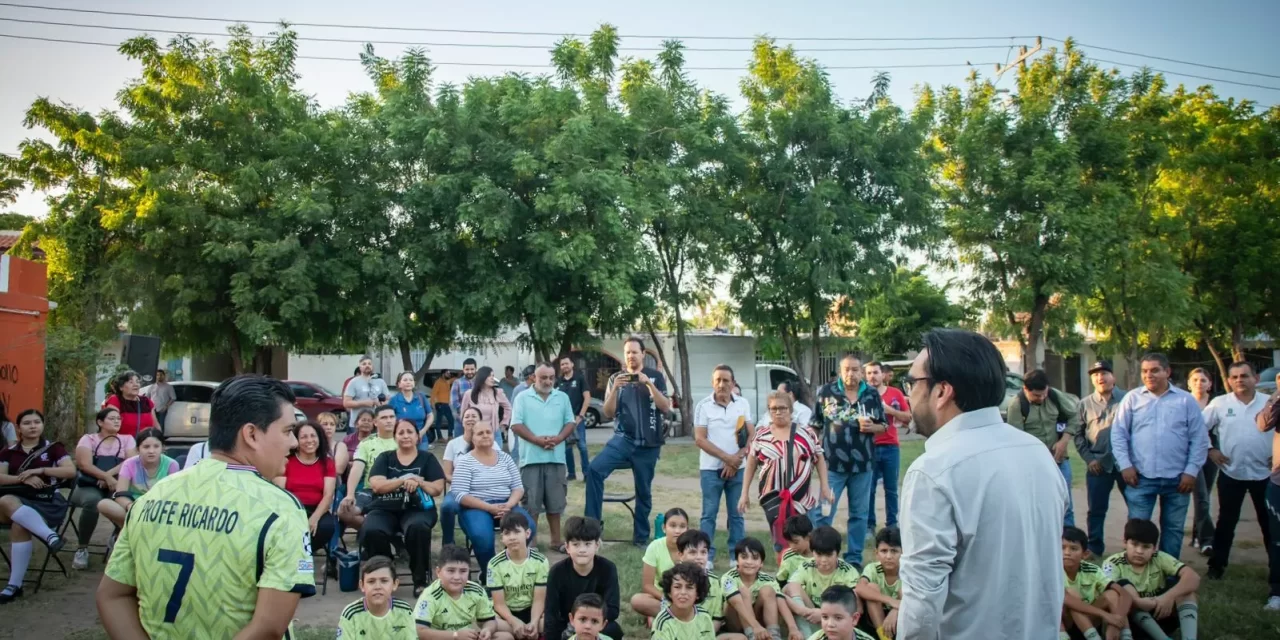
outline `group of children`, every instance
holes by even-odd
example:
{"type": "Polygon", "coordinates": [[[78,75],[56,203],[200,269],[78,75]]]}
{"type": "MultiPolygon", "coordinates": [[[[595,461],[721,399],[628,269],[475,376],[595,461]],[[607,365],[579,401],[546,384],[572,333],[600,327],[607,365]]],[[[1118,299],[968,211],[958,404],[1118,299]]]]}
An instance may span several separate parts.
{"type": "MultiPolygon", "coordinates": [[[[733,567],[721,577],[710,572],[711,539],[699,529],[690,529],[688,515],[680,508],[665,513],[664,536],[650,544],[643,559],[642,591],[631,598],[632,610],[645,617],[656,640],[781,640],[784,624],[788,640],[888,640],[896,635],[900,591],[899,568],[901,541],[897,528],[884,528],[876,534],[876,560],[860,570],[839,557],[844,536],[830,526],[814,527],[805,515],[787,520],[784,530],[789,546],[781,556],[776,576],[763,571],[766,550],[761,541],[747,536],[733,548],[733,567]]],[[[365,596],[342,611],[338,635],[439,640],[620,640],[617,567],[598,554],[603,530],[598,520],[570,517],[564,531],[569,557],[551,568],[546,557],[528,545],[528,521],[518,514],[508,514],[499,522],[505,550],[489,561],[486,586],[470,581],[470,553],[447,544],[439,554],[436,577],[413,605],[392,597],[399,585],[390,559],[373,557],[362,565],[361,588],[365,596]]],[[[1105,626],[1107,640],[1132,639],[1131,623],[1155,640],[1168,639],[1161,624],[1176,620],[1184,640],[1195,640],[1198,615],[1195,594],[1200,580],[1194,571],[1156,548],[1160,532],[1149,520],[1129,520],[1124,530],[1125,550],[1106,559],[1101,567],[1083,560],[1088,536],[1072,526],[1063,531],[1063,550],[1066,590],[1061,636],[1101,640],[1098,628],[1105,626]]]]}

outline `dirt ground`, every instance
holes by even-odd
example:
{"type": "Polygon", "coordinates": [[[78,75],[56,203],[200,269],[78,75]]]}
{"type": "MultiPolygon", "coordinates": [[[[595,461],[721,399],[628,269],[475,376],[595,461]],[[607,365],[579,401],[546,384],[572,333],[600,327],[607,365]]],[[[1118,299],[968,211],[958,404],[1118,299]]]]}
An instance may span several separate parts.
{"type": "MultiPolygon", "coordinates": [[[[52,573],[38,594],[28,595],[18,602],[0,608],[0,638],[64,638],[81,632],[99,628],[94,601],[94,591],[101,577],[103,558],[94,555],[89,571],[71,571],[69,579],[52,573]]],[[[357,593],[342,593],[334,580],[330,581],[327,595],[304,599],[297,612],[297,626],[326,627],[335,623],[344,607],[359,597],[357,593]]],[[[655,509],[675,504],[685,506],[696,523],[701,502],[698,478],[659,477],[655,479],[654,496],[655,509]]],[[[1249,502],[1238,527],[1231,560],[1233,564],[1266,564],[1266,557],[1257,523],[1257,518],[1249,502]]],[[[1118,550],[1122,547],[1121,530],[1126,516],[1122,500],[1115,495],[1107,520],[1107,550],[1118,550]]],[[[1087,502],[1082,481],[1073,490],[1077,524],[1083,528],[1087,502]]],[[[1196,551],[1185,546],[1181,557],[1203,574],[1206,569],[1205,559],[1196,551]]],[[[569,514],[576,514],[582,502],[583,483],[579,481],[571,484],[569,514]]],[[[632,481],[629,472],[621,471],[610,477],[607,486],[622,489],[630,486],[632,481]]],[[[748,530],[767,528],[759,510],[754,508],[747,524],[748,530]]],[[[103,519],[94,535],[94,543],[105,544],[111,527],[103,519]]],[[[549,545],[544,521],[540,524],[539,545],[546,551],[549,545]]],[[[70,541],[62,556],[69,569],[75,542],[70,541]]],[[[877,500],[878,522],[884,523],[883,498],[877,500]]],[[[410,587],[404,586],[397,595],[406,600],[412,600],[410,587]]],[[[37,568],[43,560],[43,554],[38,550],[32,564],[37,568]]],[[[837,523],[843,523],[847,510],[842,506],[837,516],[837,523]]],[[[726,526],[726,515],[722,507],[719,517],[720,527],[726,526]]],[[[551,553],[552,563],[560,559],[559,554],[551,553]]],[[[1216,498],[1212,513],[1217,514],[1216,498]]]]}

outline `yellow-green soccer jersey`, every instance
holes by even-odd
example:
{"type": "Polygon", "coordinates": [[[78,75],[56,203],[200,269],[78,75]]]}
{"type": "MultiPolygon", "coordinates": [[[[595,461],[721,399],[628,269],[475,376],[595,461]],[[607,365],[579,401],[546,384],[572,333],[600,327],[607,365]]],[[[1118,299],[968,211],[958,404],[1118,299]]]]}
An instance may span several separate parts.
{"type": "Polygon", "coordinates": [[[891,585],[888,581],[888,577],[881,563],[877,562],[867,563],[861,575],[861,579],[866,579],[872,584],[876,585],[882,594],[895,599],[901,599],[900,591],[901,581],[897,577],[891,585]]]}
{"type": "Polygon", "coordinates": [[[715,574],[708,574],[708,578],[709,586],[707,596],[699,606],[710,614],[714,621],[722,621],[724,618],[724,610],[725,600],[722,582],[722,578],[715,574]]]}
{"type": "Polygon", "coordinates": [[[1112,581],[1106,577],[1099,566],[1088,562],[1081,562],[1075,581],[1064,575],[1066,587],[1075,591],[1083,601],[1092,605],[1106,590],[1112,581]]]}
{"type": "Polygon", "coordinates": [[[669,551],[667,547],[667,538],[657,538],[648,545],[641,561],[646,565],[655,567],[654,586],[660,588],[660,582],[662,574],[667,570],[674,567],[675,563],[672,559],[669,551]]]}
{"type": "Polygon", "coordinates": [[[381,453],[398,449],[395,438],[382,438],[375,432],[360,442],[354,455],[354,459],[364,464],[363,476],[360,481],[360,488],[367,488],[369,476],[374,462],[381,453]]]}
{"type": "Polygon", "coordinates": [[[509,559],[508,554],[505,550],[492,558],[488,564],[487,585],[489,592],[502,591],[507,606],[512,612],[529,610],[533,603],[535,587],[546,587],[549,569],[549,563],[546,557],[532,547],[528,552],[528,557],[520,564],[509,559]]]}
{"type": "Polygon", "coordinates": [[[804,563],[812,558],[799,553],[791,549],[787,549],[783,554],[779,564],[777,579],[780,583],[785,584],[790,581],[791,577],[804,563]]]}
{"type": "Polygon", "coordinates": [[[828,588],[834,585],[842,585],[855,588],[860,575],[852,565],[841,559],[837,561],[837,568],[830,574],[824,575],[819,571],[815,560],[808,560],[791,576],[790,583],[799,583],[812,602],[816,603],[820,601],[822,593],[828,588]]]}
{"type": "Polygon", "coordinates": [[[298,499],[260,476],[255,469],[210,458],[190,469],[160,482],[133,504],[105,572],[115,582],[136,587],[141,624],[152,639],[231,638],[252,620],[260,588],[311,595],[315,593],[308,518],[298,499]]]}
{"type": "Polygon", "coordinates": [[[651,639],[656,640],[714,640],[716,633],[713,618],[703,607],[697,606],[692,621],[685,622],[679,619],[668,609],[664,608],[654,620],[651,629],[651,639]]]}
{"type": "MultiPolygon", "coordinates": [[[[854,628],[854,638],[857,640],[876,640],[874,637],[861,630],[862,629],[854,628]]],[[[810,635],[807,640],[827,640],[827,637],[824,631],[820,630],[810,635]]]]}
{"type": "Polygon", "coordinates": [[[365,601],[362,599],[347,606],[340,616],[337,638],[354,638],[398,640],[416,640],[417,636],[416,626],[412,607],[408,602],[393,598],[388,612],[380,618],[367,610],[365,601]]]}
{"type": "Polygon", "coordinates": [[[427,587],[420,596],[415,607],[415,616],[417,623],[436,630],[455,631],[484,623],[495,618],[493,606],[484,588],[476,582],[468,581],[459,597],[455,599],[449,595],[438,579],[427,587]]]}
{"type": "MultiPolygon", "coordinates": [[[[606,635],[602,633],[597,635],[597,640],[614,640],[606,635]]],[[[568,640],[578,640],[576,633],[569,636],[568,640]]]]}
{"type": "MultiPolygon", "coordinates": [[[[773,588],[775,594],[780,592],[780,586],[775,577],[761,571],[749,589],[753,603],[763,587],[773,588]]],[[[739,593],[739,588],[741,584],[741,579],[737,569],[732,569],[722,577],[722,586],[725,602],[739,593]]]]}
{"type": "Polygon", "coordinates": [[[1167,553],[1157,551],[1151,560],[1140,572],[1131,565],[1123,552],[1112,555],[1103,563],[1102,574],[1106,580],[1122,585],[1131,584],[1138,592],[1140,597],[1152,597],[1160,595],[1167,589],[1166,581],[1177,574],[1185,565],[1167,553]]]}

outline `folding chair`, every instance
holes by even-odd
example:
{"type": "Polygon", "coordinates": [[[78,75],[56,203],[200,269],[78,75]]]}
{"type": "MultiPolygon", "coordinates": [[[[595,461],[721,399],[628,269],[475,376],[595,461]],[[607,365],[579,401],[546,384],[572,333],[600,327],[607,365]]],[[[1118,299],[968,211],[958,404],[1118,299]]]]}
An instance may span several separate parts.
{"type": "MultiPolygon", "coordinates": [[[[612,495],[608,494],[603,496],[603,503],[611,503],[622,504],[630,514],[634,524],[635,513],[631,503],[635,500],[635,493],[627,495],[617,494],[612,495]]],[[[632,542],[628,539],[614,539],[604,538],[604,542],[632,542]]],[[[601,526],[604,527],[604,514],[602,510],[601,517],[601,526]]]]}
{"type": "MultiPolygon", "coordinates": [[[[69,577],[69,572],[57,553],[48,552],[47,547],[45,557],[39,569],[29,566],[23,581],[24,584],[34,584],[32,595],[38,593],[42,585],[45,574],[53,571],[48,567],[51,560],[57,564],[58,569],[64,577],[69,577]]],[[[55,530],[57,534],[65,539],[65,534],[69,526],[72,509],[68,508],[67,515],[64,520],[55,530]]],[[[4,550],[4,545],[0,545],[0,556],[8,566],[12,567],[11,559],[4,550]]],[[[11,531],[11,524],[0,524],[0,530],[11,531]]],[[[74,485],[67,496],[68,500],[74,489],[74,485]]]]}

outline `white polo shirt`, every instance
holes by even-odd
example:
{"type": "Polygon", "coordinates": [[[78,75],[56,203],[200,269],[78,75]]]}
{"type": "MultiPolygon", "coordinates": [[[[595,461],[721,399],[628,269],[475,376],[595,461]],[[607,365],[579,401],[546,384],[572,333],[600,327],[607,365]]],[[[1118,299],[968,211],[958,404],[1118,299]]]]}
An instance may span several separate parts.
{"type": "Polygon", "coordinates": [[[1208,428],[1218,434],[1219,450],[1229,459],[1229,463],[1221,467],[1222,472],[1236,480],[1245,481],[1265,480],[1270,477],[1272,460],[1271,451],[1272,433],[1259,431],[1254,420],[1269,399],[1267,394],[1257,392],[1252,401],[1246,405],[1233,392],[1213,398],[1203,411],[1204,420],[1208,428]]]}
{"type": "MultiPolygon", "coordinates": [[[[749,402],[741,396],[731,395],[730,403],[726,406],[719,405],[712,394],[699,402],[694,409],[694,427],[707,427],[708,439],[726,453],[736,453],[739,449],[737,435],[738,422],[740,418],[749,423],[753,423],[749,402]]],[[[703,451],[700,454],[700,470],[719,470],[723,468],[723,461],[703,451]]]]}

